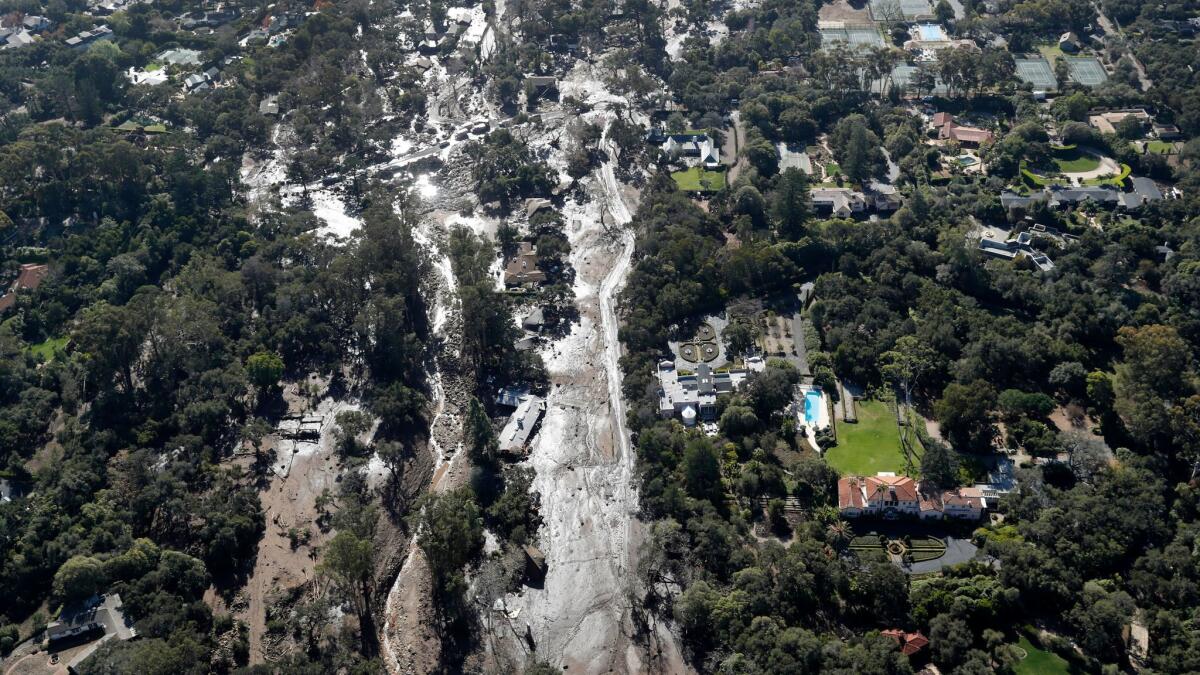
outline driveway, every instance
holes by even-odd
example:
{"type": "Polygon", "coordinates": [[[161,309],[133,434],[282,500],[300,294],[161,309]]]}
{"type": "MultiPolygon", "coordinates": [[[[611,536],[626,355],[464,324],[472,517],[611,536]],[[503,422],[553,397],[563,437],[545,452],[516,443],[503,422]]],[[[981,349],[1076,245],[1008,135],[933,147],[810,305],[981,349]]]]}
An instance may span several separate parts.
{"type": "Polygon", "coordinates": [[[792,336],[795,347],[795,355],[794,362],[802,376],[812,376],[808,362],[806,345],[804,337],[804,328],[805,320],[802,315],[798,310],[792,317],[792,336]]]}
{"type": "Polygon", "coordinates": [[[948,566],[970,561],[975,558],[978,552],[978,548],[968,540],[951,537],[944,538],[947,546],[945,555],[935,560],[916,562],[903,569],[910,574],[919,574],[937,572],[948,566]]]}

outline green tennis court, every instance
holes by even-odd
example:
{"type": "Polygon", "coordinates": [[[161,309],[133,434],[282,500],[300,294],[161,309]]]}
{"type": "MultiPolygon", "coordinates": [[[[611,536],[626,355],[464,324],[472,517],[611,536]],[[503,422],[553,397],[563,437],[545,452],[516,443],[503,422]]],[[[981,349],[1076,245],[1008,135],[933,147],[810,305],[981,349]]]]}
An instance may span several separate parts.
{"type": "Polygon", "coordinates": [[[1083,86],[1092,87],[1102,84],[1108,79],[1107,73],[1100,62],[1095,57],[1063,57],[1067,64],[1070,78],[1074,82],[1083,86]]]}
{"type": "Polygon", "coordinates": [[[1014,59],[1017,77],[1023,81],[1028,83],[1036,90],[1055,90],[1058,86],[1053,70],[1048,61],[1043,58],[1019,58],[1014,59]]]}
{"type": "Polygon", "coordinates": [[[819,30],[822,40],[822,47],[837,43],[842,43],[854,47],[874,46],[881,47],[885,44],[882,36],[875,27],[843,27],[841,28],[823,28],[819,30]]]}

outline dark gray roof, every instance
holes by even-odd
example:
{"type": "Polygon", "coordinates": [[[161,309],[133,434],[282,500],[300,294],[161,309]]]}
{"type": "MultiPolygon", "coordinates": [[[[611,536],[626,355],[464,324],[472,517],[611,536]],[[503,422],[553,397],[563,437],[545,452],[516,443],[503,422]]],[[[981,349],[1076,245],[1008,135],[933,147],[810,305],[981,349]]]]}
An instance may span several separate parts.
{"type": "Polygon", "coordinates": [[[706,364],[702,364],[697,367],[697,375],[698,393],[702,395],[715,393],[715,387],[714,380],[710,366],[706,364]]]}
{"type": "Polygon", "coordinates": [[[1132,177],[1131,182],[1133,192],[1145,201],[1154,201],[1162,199],[1163,195],[1153,180],[1146,177],[1132,177]]]}
{"type": "Polygon", "coordinates": [[[1001,206],[1007,209],[1026,207],[1036,201],[1044,201],[1048,198],[1044,192],[1034,193],[1029,196],[1023,196],[1009,191],[1001,192],[1000,198],[1001,206]]]}
{"type": "Polygon", "coordinates": [[[1055,204],[1092,202],[1099,203],[1117,203],[1120,199],[1120,193],[1113,188],[1094,186],[1090,187],[1051,189],[1050,194],[1051,203],[1055,204]]]}

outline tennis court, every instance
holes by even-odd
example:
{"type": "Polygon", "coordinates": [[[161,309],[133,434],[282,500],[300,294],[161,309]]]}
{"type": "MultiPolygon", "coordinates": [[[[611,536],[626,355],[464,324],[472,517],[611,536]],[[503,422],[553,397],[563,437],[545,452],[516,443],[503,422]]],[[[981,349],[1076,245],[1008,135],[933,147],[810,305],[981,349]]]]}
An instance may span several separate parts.
{"type": "Polygon", "coordinates": [[[824,47],[836,43],[843,43],[853,47],[877,46],[881,48],[885,44],[882,36],[875,27],[824,27],[819,29],[824,47]]]}
{"type": "Polygon", "coordinates": [[[1074,82],[1083,86],[1092,87],[1102,84],[1106,81],[1108,76],[1102,65],[1095,57],[1063,57],[1067,64],[1070,78],[1074,82]]]}
{"type": "Polygon", "coordinates": [[[932,4],[927,0],[870,0],[871,16],[876,21],[911,21],[921,19],[928,19],[934,16],[932,4]]]}
{"type": "MultiPolygon", "coordinates": [[[[895,88],[905,93],[915,93],[912,86],[912,81],[920,67],[900,64],[893,68],[889,83],[879,79],[873,83],[873,91],[881,96],[889,93],[885,88],[885,84],[890,88],[895,88]]],[[[935,95],[948,95],[948,87],[937,77],[933,91],[922,91],[921,94],[926,95],[931,93],[935,95]]]]}
{"type": "Polygon", "coordinates": [[[1052,68],[1047,60],[1043,58],[1016,58],[1015,63],[1017,77],[1023,81],[1030,84],[1034,89],[1040,91],[1057,89],[1058,84],[1052,68]]]}

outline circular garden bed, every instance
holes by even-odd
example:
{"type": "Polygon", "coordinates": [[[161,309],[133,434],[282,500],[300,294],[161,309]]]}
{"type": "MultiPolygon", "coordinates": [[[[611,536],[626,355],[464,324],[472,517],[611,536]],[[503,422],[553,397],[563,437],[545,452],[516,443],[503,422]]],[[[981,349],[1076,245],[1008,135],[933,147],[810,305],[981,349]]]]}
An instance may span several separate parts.
{"type": "Polygon", "coordinates": [[[683,360],[693,363],[710,362],[716,359],[720,353],[720,349],[716,342],[716,331],[710,324],[705,323],[700,325],[692,339],[679,347],[679,355],[683,360]]]}

